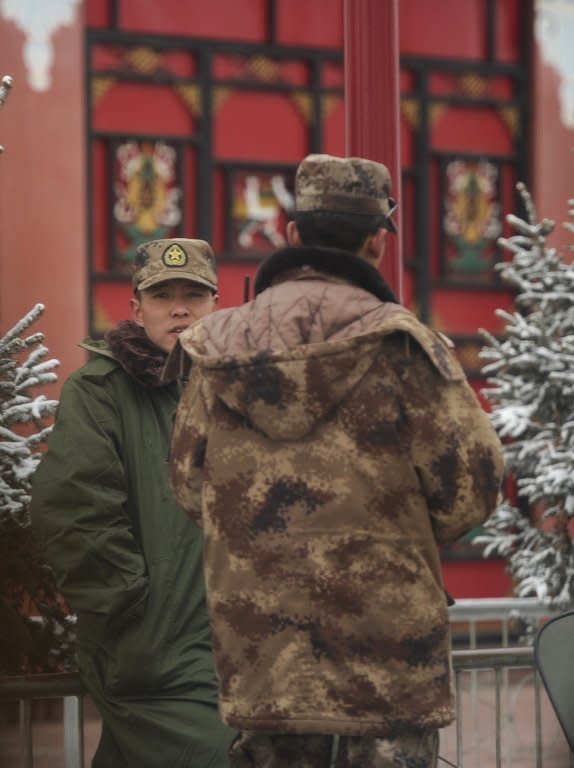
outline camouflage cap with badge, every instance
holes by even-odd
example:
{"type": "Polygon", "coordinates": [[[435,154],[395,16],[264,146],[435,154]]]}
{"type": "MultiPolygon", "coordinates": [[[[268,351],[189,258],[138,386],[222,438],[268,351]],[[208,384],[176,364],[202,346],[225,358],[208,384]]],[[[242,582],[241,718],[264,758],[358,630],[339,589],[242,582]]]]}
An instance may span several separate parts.
{"type": "Polygon", "coordinates": [[[391,196],[391,176],[384,164],[358,157],[341,158],[325,154],[312,154],[304,158],[297,170],[295,181],[295,206],[297,212],[330,212],[368,215],[385,217],[383,227],[396,234],[396,226],[390,217],[396,208],[396,202],[391,196]]]}
{"type": "Polygon", "coordinates": [[[177,279],[188,280],[207,287],[215,293],[218,287],[214,253],[210,245],[206,241],[197,239],[175,238],[149,241],[139,246],[137,250],[135,262],[136,268],[132,278],[133,292],[145,290],[157,284],[168,280],[177,279]]]}

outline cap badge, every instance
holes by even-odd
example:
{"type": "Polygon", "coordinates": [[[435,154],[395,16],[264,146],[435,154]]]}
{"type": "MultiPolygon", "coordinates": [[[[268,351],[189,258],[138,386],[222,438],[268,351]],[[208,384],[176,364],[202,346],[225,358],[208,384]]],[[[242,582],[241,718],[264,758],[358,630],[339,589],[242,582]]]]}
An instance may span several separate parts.
{"type": "Polygon", "coordinates": [[[184,250],[177,243],[173,243],[163,252],[162,259],[165,265],[169,267],[181,267],[187,264],[188,257],[184,250]]]}

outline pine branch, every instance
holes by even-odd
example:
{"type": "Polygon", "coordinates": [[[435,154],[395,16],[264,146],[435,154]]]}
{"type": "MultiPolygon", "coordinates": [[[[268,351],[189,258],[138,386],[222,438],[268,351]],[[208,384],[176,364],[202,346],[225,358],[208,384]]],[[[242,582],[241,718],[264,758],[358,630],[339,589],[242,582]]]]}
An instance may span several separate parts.
{"type": "MultiPolygon", "coordinates": [[[[0,349],[5,346],[10,342],[21,336],[22,332],[35,322],[44,310],[44,305],[40,304],[36,304],[33,308],[6,333],[4,337],[0,338],[0,349]]],[[[32,343],[43,340],[43,334],[36,334],[36,338],[32,343]]],[[[24,340],[18,339],[19,344],[26,343],[24,340]]]]}
{"type": "MultiPolygon", "coordinates": [[[[483,330],[479,331],[486,342],[479,355],[485,362],[483,369],[489,385],[483,392],[491,407],[491,421],[503,441],[507,473],[515,481],[517,500],[505,498],[486,524],[484,535],[475,540],[485,546],[485,555],[496,553],[506,558],[519,595],[535,595],[565,608],[574,604],[574,550],[569,523],[574,516],[574,267],[564,259],[564,254],[547,245],[547,239],[555,229],[555,222],[545,219],[539,220],[531,197],[523,184],[518,187],[527,215],[526,221],[514,215],[506,216],[515,234],[498,241],[512,258],[495,266],[504,281],[516,291],[514,313],[497,309],[496,314],[505,324],[504,338],[500,339],[483,330]],[[527,504],[527,513],[518,508],[516,500],[527,504]]],[[[574,201],[569,201],[570,215],[574,216],[574,201]]],[[[574,233],[574,224],[566,228],[574,233]]]]}
{"type": "Polygon", "coordinates": [[[48,352],[41,333],[25,334],[42,313],[44,307],[39,303],[0,339],[0,627],[0,674],[68,669],[73,663],[73,623],[66,607],[58,593],[52,572],[41,559],[32,533],[29,514],[31,479],[41,457],[40,447],[53,427],[45,421],[54,413],[58,403],[42,394],[33,394],[32,389],[55,381],[57,377],[54,370],[59,363],[54,359],[45,359],[48,352]],[[30,616],[31,610],[40,611],[40,616],[30,616]]]}

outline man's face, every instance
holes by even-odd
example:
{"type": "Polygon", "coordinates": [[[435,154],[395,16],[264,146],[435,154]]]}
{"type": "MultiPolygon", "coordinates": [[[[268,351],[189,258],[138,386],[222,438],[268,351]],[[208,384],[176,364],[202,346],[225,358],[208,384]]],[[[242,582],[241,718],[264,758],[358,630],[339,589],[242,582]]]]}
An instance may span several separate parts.
{"type": "Polygon", "coordinates": [[[155,285],[141,292],[140,297],[131,299],[131,303],[133,320],[144,329],[149,339],[165,352],[169,352],[173,348],[180,333],[195,322],[216,309],[219,296],[212,294],[209,288],[187,280],[173,279],[155,285]]]}

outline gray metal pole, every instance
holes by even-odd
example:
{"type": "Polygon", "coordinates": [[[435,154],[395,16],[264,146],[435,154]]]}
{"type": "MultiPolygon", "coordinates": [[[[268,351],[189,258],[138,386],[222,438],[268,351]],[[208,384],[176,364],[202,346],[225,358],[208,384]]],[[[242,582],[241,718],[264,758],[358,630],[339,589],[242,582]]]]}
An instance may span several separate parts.
{"type": "Polygon", "coordinates": [[[65,768],[83,768],[84,746],[83,698],[80,696],[65,696],[63,702],[64,764],[65,768]]]}

